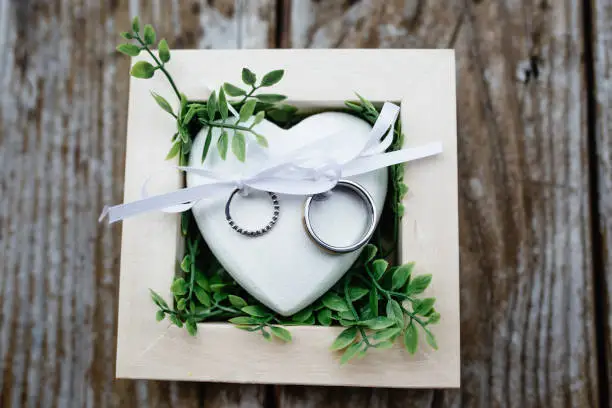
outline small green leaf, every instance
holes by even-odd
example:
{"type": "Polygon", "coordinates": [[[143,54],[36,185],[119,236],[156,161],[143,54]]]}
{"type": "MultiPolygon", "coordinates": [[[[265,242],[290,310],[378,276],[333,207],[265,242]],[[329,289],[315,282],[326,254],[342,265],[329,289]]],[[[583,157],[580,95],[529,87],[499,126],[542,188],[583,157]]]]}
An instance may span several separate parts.
{"type": "MultiPolygon", "coordinates": [[[[190,221],[189,214],[188,212],[183,212],[181,215],[181,235],[186,236],[188,232],[189,228],[190,221]]],[[[178,134],[175,134],[175,137],[172,139],[176,139],[177,136],[178,138],[178,134]]]]}
{"type": "Polygon", "coordinates": [[[428,320],[427,323],[430,324],[435,324],[439,322],[441,317],[440,313],[436,312],[435,312],[430,315],[428,320]]]}
{"type": "Polygon", "coordinates": [[[374,286],[370,292],[369,299],[369,303],[371,311],[374,316],[378,316],[379,315],[378,308],[378,292],[376,288],[374,286]]]}
{"type": "Polygon", "coordinates": [[[244,133],[236,131],[232,139],[232,151],[239,161],[244,162],[246,158],[246,146],[244,133]]]}
{"type": "Polygon", "coordinates": [[[270,329],[271,333],[278,338],[285,342],[290,342],[292,339],[291,333],[287,330],[281,327],[275,326],[271,326],[270,329]]]}
{"type": "Polygon", "coordinates": [[[175,279],[171,286],[171,291],[174,295],[178,295],[177,296],[186,294],[188,290],[188,286],[186,281],[182,278],[179,278],[175,279]]]}
{"type": "Polygon", "coordinates": [[[339,312],[338,316],[343,320],[354,321],[356,320],[354,315],[349,311],[345,311],[343,312],[339,312]]]}
{"type": "Polygon", "coordinates": [[[140,47],[137,46],[133,44],[120,44],[120,45],[116,47],[116,50],[126,55],[133,57],[138,56],[141,50],[140,47]]]}
{"type": "Polygon", "coordinates": [[[198,286],[194,286],[193,290],[197,299],[198,299],[203,306],[210,307],[212,303],[209,295],[202,287],[198,286]]]}
{"type": "Polygon", "coordinates": [[[179,154],[181,146],[181,142],[180,141],[176,141],[172,146],[165,159],[168,160],[169,160],[175,157],[179,154]]]}
{"type": "Polygon", "coordinates": [[[345,300],[336,294],[332,292],[328,292],[322,299],[323,304],[328,308],[335,311],[341,312],[349,310],[348,306],[345,301],[345,300]]]}
{"type": "Polygon", "coordinates": [[[344,349],[356,340],[357,334],[358,332],[356,327],[349,327],[341,332],[336,338],[330,347],[330,350],[337,350],[344,349]]]}
{"type": "Polygon", "coordinates": [[[371,102],[360,95],[356,93],[356,94],[365,108],[371,112],[376,112],[377,114],[377,111],[373,104],[371,102]]]}
{"type": "Polygon", "coordinates": [[[207,291],[210,291],[210,285],[206,276],[201,271],[197,270],[196,269],[196,273],[195,280],[196,284],[202,288],[207,291]]]}
{"type": "Polygon", "coordinates": [[[251,306],[246,306],[241,309],[243,312],[251,316],[258,317],[266,317],[270,314],[269,313],[264,307],[258,305],[255,305],[251,306]]]}
{"type": "Polygon", "coordinates": [[[189,303],[189,310],[191,314],[195,314],[196,312],[196,308],[195,303],[192,299],[189,303]]]}
{"type": "Polygon", "coordinates": [[[191,139],[189,138],[188,137],[187,141],[183,142],[181,148],[181,154],[185,156],[188,156],[188,153],[191,151],[192,145],[193,144],[191,139]]]}
{"type": "Polygon", "coordinates": [[[180,119],[180,123],[185,124],[183,125],[188,125],[193,118],[197,111],[197,109],[195,105],[191,105],[188,109],[185,115],[180,119]]]}
{"type": "Polygon", "coordinates": [[[291,118],[292,115],[288,113],[281,110],[276,109],[272,109],[272,110],[267,111],[267,117],[272,120],[278,122],[284,123],[288,122],[291,118]]]}
{"type": "Polygon", "coordinates": [[[344,102],[345,106],[346,106],[351,109],[358,112],[362,112],[363,109],[361,105],[358,104],[350,101],[346,101],[344,102]]]}
{"type": "Polygon", "coordinates": [[[429,275],[421,275],[414,277],[408,286],[406,292],[409,295],[413,295],[422,293],[429,285],[432,279],[432,275],[428,274],[429,275]]]}
{"type": "Polygon", "coordinates": [[[222,119],[225,120],[228,118],[228,106],[226,98],[224,89],[220,88],[219,92],[218,103],[218,108],[222,119]]]}
{"type": "Polygon", "coordinates": [[[212,127],[209,127],[208,130],[203,149],[202,153],[201,162],[203,163],[205,160],[208,154],[210,147],[212,139],[212,127]]]}
{"type": "Polygon", "coordinates": [[[194,320],[188,320],[186,323],[186,329],[188,333],[192,336],[195,336],[197,333],[197,326],[194,320]]]}
{"type": "Polygon", "coordinates": [[[369,303],[364,305],[363,305],[359,312],[360,317],[363,321],[364,320],[374,319],[375,317],[373,313],[369,303]]]}
{"type": "Polygon", "coordinates": [[[191,264],[191,259],[189,255],[185,255],[180,265],[181,270],[185,272],[190,272],[191,264]]]}
{"type": "Polygon", "coordinates": [[[157,293],[153,290],[149,289],[151,297],[154,303],[161,308],[168,309],[169,309],[169,307],[165,300],[157,293]]]}
{"type": "Polygon", "coordinates": [[[292,105],[286,104],[281,104],[274,107],[278,110],[292,114],[296,113],[298,110],[298,108],[292,105]]]}
{"type": "Polygon", "coordinates": [[[246,67],[242,69],[242,80],[246,85],[250,85],[252,86],[255,84],[256,80],[256,74],[251,71],[247,68],[246,67]]]}
{"type": "Polygon", "coordinates": [[[151,45],[155,43],[156,41],[156,33],[152,26],[148,24],[144,26],[144,40],[147,45],[151,45]]]}
{"type": "Polygon", "coordinates": [[[357,357],[360,353],[362,348],[362,344],[360,343],[355,343],[346,349],[346,350],[343,354],[340,360],[340,364],[343,365],[345,364],[355,357],[357,357]]]}
{"type": "Polygon", "coordinates": [[[134,38],[132,34],[128,32],[121,32],[120,35],[123,38],[127,40],[130,40],[134,38]]]}
{"type": "Polygon", "coordinates": [[[261,329],[262,336],[267,340],[270,341],[272,340],[270,333],[265,330],[266,329],[261,329]]]}
{"type": "Polygon", "coordinates": [[[177,309],[180,311],[184,311],[186,308],[186,304],[187,300],[184,298],[182,298],[178,300],[177,305],[177,309]]]}
{"type": "Polygon", "coordinates": [[[385,329],[384,330],[378,331],[373,335],[373,339],[377,341],[384,341],[392,339],[400,333],[401,333],[401,328],[395,327],[391,328],[385,329]]]}
{"type": "Polygon", "coordinates": [[[364,323],[368,328],[375,330],[379,330],[388,328],[392,326],[396,323],[395,321],[386,317],[380,316],[373,319],[366,320],[364,323]]]}
{"type": "Polygon", "coordinates": [[[426,330],[426,340],[429,345],[435,350],[439,349],[438,348],[437,342],[435,337],[430,331],[426,330]]]}
{"type": "Polygon", "coordinates": [[[189,137],[188,130],[183,126],[179,126],[179,132],[180,138],[183,143],[187,143],[190,139],[189,137]]]}
{"type": "Polygon", "coordinates": [[[234,97],[245,95],[246,95],[246,91],[232,84],[228,83],[224,83],[223,87],[227,95],[234,97]]]}
{"type": "Polygon", "coordinates": [[[388,266],[388,262],[383,259],[376,259],[372,264],[373,273],[376,279],[380,280],[384,274],[388,266]]]}
{"type": "Polygon", "coordinates": [[[240,317],[235,317],[228,320],[230,323],[238,325],[251,325],[258,324],[257,320],[251,317],[243,316],[238,316],[240,317]]]}
{"type": "Polygon", "coordinates": [[[226,161],[228,146],[228,135],[227,131],[223,130],[217,142],[217,149],[221,158],[226,161]]]}
{"type": "Polygon", "coordinates": [[[332,313],[330,309],[321,309],[317,314],[317,319],[321,325],[326,326],[330,326],[331,324],[331,315],[332,313]]]}
{"type": "Polygon", "coordinates": [[[403,326],[404,320],[403,316],[403,312],[399,303],[395,300],[392,299],[388,301],[386,308],[386,313],[388,318],[396,321],[399,326],[403,326]]]}
{"type": "Polygon", "coordinates": [[[165,318],[165,314],[164,311],[160,310],[158,310],[156,314],[156,319],[158,322],[163,320],[165,318]]]}
{"type": "Polygon", "coordinates": [[[209,120],[212,121],[214,120],[217,109],[216,93],[213,89],[213,91],[210,95],[207,104],[207,108],[209,120]]]}
{"type": "Polygon", "coordinates": [[[420,315],[426,315],[430,312],[433,307],[436,300],[436,299],[431,297],[429,298],[419,299],[419,303],[415,306],[413,302],[414,309],[414,313],[420,315]]]}
{"type": "MultiPolygon", "coordinates": [[[[210,287],[211,291],[219,293],[220,292],[228,286],[227,284],[210,284],[210,287]]],[[[215,296],[215,298],[218,302],[221,298],[218,299],[215,296]]],[[[227,296],[226,294],[225,296],[227,296]]]]}
{"type": "Polygon", "coordinates": [[[182,116],[184,112],[184,111],[187,107],[187,105],[188,101],[186,96],[184,93],[180,93],[180,109],[179,111],[180,115],[178,116],[182,116]]]}
{"type": "Polygon", "coordinates": [[[307,319],[303,322],[301,323],[304,325],[313,325],[317,322],[316,321],[314,314],[307,319]]]}
{"type": "Polygon", "coordinates": [[[408,190],[408,189],[407,185],[403,183],[399,183],[398,190],[399,198],[401,199],[407,194],[408,190]]]}
{"type": "Polygon", "coordinates": [[[151,92],[151,94],[159,106],[165,111],[173,115],[174,115],[172,108],[168,101],[164,98],[158,94],[154,92],[151,92]]]}
{"type": "Polygon", "coordinates": [[[155,67],[147,61],[139,61],[134,64],[131,70],[131,75],[136,78],[147,79],[153,77],[155,71],[155,67]]]}
{"type": "Polygon", "coordinates": [[[179,318],[175,315],[170,315],[169,317],[170,321],[178,327],[181,328],[183,327],[183,324],[179,318]]]}
{"type": "Polygon", "coordinates": [[[287,99],[287,96],[278,94],[258,94],[253,96],[262,102],[271,103],[276,103],[284,100],[287,99]]]}
{"type": "Polygon", "coordinates": [[[168,44],[166,40],[164,39],[163,39],[159,42],[158,47],[158,52],[160,60],[164,63],[168,62],[170,59],[170,52],[168,44]]]}
{"type": "Polygon", "coordinates": [[[253,114],[257,101],[253,99],[249,99],[241,108],[239,114],[239,121],[242,122],[246,122],[253,114]]]}
{"type": "Polygon", "coordinates": [[[373,259],[376,254],[378,250],[376,246],[371,244],[367,244],[364,248],[360,256],[360,261],[363,265],[369,262],[373,259]]]}
{"type": "Polygon", "coordinates": [[[262,110],[255,115],[255,118],[251,125],[251,128],[257,125],[262,122],[265,117],[265,111],[262,110]]]}
{"type": "Polygon", "coordinates": [[[304,322],[309,319],[312,315],[312,308],[309,307],[295,314],[291,317],[294,322],[304,322]]]}
{"type": "Polygon", "coordinates": [[[284,70],[273,70],[275,71],[271,71],[264,75],[261,82],[261,86],[266,87],[268,87],[274,85],[279,82],[282,78],[284,74],[284,70]]]}
{"type": "Polygon", "coordinates": [[[365,288],[361,287],[353,287],[349,288],[349,296],[352,302],[356,301],[360,299],[369,293],[369,290],[365,288]]]}
{"type": "Polygon", "coordinates": [[[414,263],[409,263],[401,266],[397,268],[393,274],[392,279],[392,290],[398,289],[404,286],[404,285],[408,280],[411,274],[412,270],[414,266],[414,263]]]}
{"type": "Polygon", "coordinates": [[[132,28],[134,32],[139,33],[140,29],[140,25],[139,18],[138,16],[135,16],[132,21],[132,28]]]}
{"type": "Polygon", "coordinates": [[[380,349],[389,349],[393,347],[393,341],[382,341],[374,345],[375,348],[380,349]]]}
{"type": "Polygon", "coordinates": [[[267,140],[263,135],[255,134],[256,140],[259,145],[263,147],[267,148],[269,145],[267,140]]]}
{"type": "Polygon", "coordinates": [[[404,345],[407,351],[411,354],[415,354],[418,344],[418,332],[416,327],[412,321],[405,330],[404,337],[404,345]]]}
{"type": "Polygon", "coordinates": [[[247,306],[247,302],[245,300],[238,296],[234,295],[229,295],[228,298],[232,306],[233,306],[239,309],[244,307],[247,306]]]}
{"type": "Polygon", "coordinates": [[[400,218],[403,217],[405,210],[405,208],[403,204],[399,204],[396,209],[396,213],[400,218]]]}

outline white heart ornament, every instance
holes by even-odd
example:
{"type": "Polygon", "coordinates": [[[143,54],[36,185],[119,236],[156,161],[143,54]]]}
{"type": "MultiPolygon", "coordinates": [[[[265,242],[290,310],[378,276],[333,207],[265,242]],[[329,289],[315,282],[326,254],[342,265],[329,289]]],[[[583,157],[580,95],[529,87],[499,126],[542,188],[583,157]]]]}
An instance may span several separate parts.
{"type": "MultiPolygon", "coordinates": [[[[211,250],[222,265],[242,287],[266,306],[284,316],[292,315],[312,303],[336,283],[360,255],[361,250],[341,255],[328,253],[311,241],[303,226],[303,207],[306,196],[278,195],[280,213],[278,221],[270,231],[258,237],[243,236],[230,227],[225,216],[225,205],[233,189],[228,188],[226,194],[219,194],[212,198],[199,201],[192,208],[199,229],[211,250]]],[[[348,114],[333,111],[309,116],[291,129],[285,130],[264,119],[254,130],[268,139],[269,148],[260,148],[245,131],[248,141],[246,163],[239,162],[230,151],[225,161],[220,158],[216,148],[221,129],[213,128],[211,147],[203,164],[201,158],[208,129],[204,128],[196,137],[192,147],[189,166],[225,174],[234,174],[259,168],[271,157],[278,156],[334,133],[342,131],[345,136],[340,142],[349,146],[357,140],[366,141],[372,128],[367,122],[348,114]]],[[[331,244],[342,246],[356,241],[363,232],[368,222],[365,205],[356,196],[338,189],[325,200],[317,201],[313,208],[313,222],[318,234],[331,244]]],[[[269,196],[262,192],[254,192],[245,197],[236,194],[231,204],[232,217],[243,229],[256,230],[266,225],[271,220],[273,209],[269,196]]],[[[376,205],[377,221],[382,210],[387,190],[387,168],[349,178],[359,183],[369,191],[376,205]]],[[[187,173],[187,186],[192,187],[203,183],[205,179],[193,173],[187,173]]]]}

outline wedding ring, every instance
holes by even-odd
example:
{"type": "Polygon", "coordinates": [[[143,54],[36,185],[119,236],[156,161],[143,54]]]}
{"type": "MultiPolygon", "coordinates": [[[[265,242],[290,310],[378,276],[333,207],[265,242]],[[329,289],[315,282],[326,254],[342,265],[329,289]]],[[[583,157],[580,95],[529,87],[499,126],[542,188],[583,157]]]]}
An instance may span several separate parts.
{"type": "Polygon", "coordinates": [[[232,201],[234,197],[240,190],[239,188],[236,188],[229,197],[227,202],[225,206],[225,213],[226,219],[230,227],[235,231],[245,236],[252,237],[257,237],[262,235],[270,231],[277,221],[279,216],[280,208],[278,198],[276,194],[271,192],[266,192],[272,200],[273,204],[273,215],[271,221],[265,226],[257,230],[249,230],[241,227],[235,222],[231,216],[230,211],[230,206],[232,201]]]}
{"type": "Polygon", "coordinates": [[[327,243],[314,231],[311,219],[311,204],[313,200],[320,200],[322,195],[309,196],[306,200],[304,206],[303,220],[305,228],[309,235],[316,244],[325,250],[330,252],[339,254],[352,252],[364,246],[371,239],[376,227],[376,207],[372,197],[366,189],[361,185],[355,182],[348,180],[339,180],[335,188],[344,188],[353,192],[364,201],[367,208],[368,218],[368,225],[364,234],[360,237],[358,241],[348,246],[335,246],[327,243]]]}

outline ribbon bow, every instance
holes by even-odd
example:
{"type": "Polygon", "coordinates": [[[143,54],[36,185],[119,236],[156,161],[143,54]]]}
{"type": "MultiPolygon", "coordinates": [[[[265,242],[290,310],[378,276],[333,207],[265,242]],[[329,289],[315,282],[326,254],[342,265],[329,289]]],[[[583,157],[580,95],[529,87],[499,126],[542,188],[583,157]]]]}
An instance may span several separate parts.
{"type": "Polygon", "coordinates": [[[177,167],[180,171],[189,172],[201,176],[204,181],[199,185],[149,197],[146,192],[146,182],[143,186],[143,198],[137,201],[104,208],[99,221],[108,215],[110,224],[135,215],[155,210],[174,212],[188,211],[198,200],[212,198],[230,188],[242,188],[246,187],[257,190],[294,195],[313,195],[327,192],[333,188],[341,178],[362,174],[389,166],[442,153],[442,144],[437,142],[414,148],[406,148],[391,152],[385,153],[393,141],[394,125],[399,113],[399,106],[386,102],[383,107],[377,120],[365,141],[346,144],[346,134],[342,131],[329,135],[290,152],[280,157],[271,157],[269,161],[260,168],[246,175],[221,175],[205,169],[190,167],[177,167]]]}

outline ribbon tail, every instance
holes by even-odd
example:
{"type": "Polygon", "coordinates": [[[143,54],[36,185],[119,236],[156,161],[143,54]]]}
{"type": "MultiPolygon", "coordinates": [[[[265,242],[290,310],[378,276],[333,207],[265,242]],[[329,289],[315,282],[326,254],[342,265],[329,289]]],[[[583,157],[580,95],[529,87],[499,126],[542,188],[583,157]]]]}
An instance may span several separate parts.
{"type": "Polygon", "coordinates": [[[107,216],[111,224],[133,216],[152,211],[165,209],[169,207],[184,205],[185,203],[194,202],[205,198],[209,198],[213,195],[225,190],[233,183],[228,182],[213,185],[209,184],[205,184],[193,187],[185,188],[172,192],[150,197],[135,201],[105,208],[100,217],[99,222],[107,216]]]}
{"type": "Polygon", "coordinates": [[[391,152],[378,154],[369,156],[361,157],[345,165],[342,171],[342,177],[348,177],[366,173],[393,165],[420,159],[436,155],[442,153],[442,143],[438,142],[414,148],[407,148],[391,152]]]}
{"type": "Polygon", "coordinates": [[[107,216],[109,212],[110,207],[105,205],[98,219],[98,223],[101,223],[107,216]]]}
{"type": "Polygon", "coordinates": [[[385,102],[377,119],[371,131],[366,144],[362,150],[360,156],[366,156],[384,152],[391,144],[393,140],[394,126],[399,114],[400,108],[393,103],[385,102]]]}

